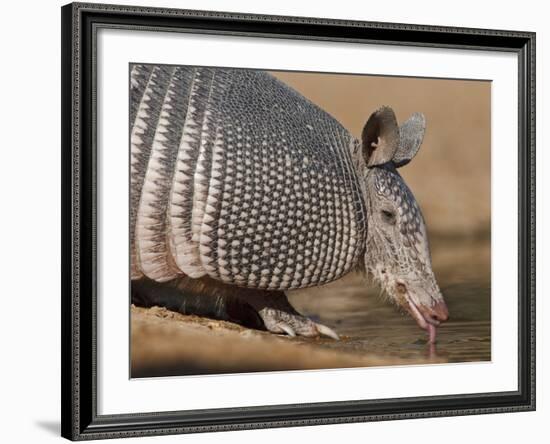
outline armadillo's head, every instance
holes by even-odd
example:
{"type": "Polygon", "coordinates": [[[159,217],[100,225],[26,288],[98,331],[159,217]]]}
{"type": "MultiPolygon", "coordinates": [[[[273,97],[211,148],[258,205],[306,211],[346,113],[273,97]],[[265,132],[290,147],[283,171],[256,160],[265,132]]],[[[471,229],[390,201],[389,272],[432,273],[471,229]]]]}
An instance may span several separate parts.
{"type": "Polygon", "coordinates": [[[399,128],[392,108],[384,107],[372,114],[364,128],[362,136],[362,150],[365,161],[364,175],[365,183],[365,196],[368,218],[368,229],[365,262],[366,268],[380,284],[393,302],[408,312],[416,321],[420,327],[428,331],[430,343],[435,342],[436,327],[448,318],[448,311],[432,269],[426,226],[419,205],[397,170],[411,160],[417,152],[422,141],[425,128],[425,120],[423,115],[415,114],[399,128]]]}

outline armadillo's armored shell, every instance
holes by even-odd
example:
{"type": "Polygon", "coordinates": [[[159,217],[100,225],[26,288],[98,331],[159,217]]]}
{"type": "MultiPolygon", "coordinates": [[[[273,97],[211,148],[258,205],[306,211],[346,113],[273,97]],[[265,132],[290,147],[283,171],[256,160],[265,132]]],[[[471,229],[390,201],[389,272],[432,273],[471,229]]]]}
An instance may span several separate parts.
{"type": "Polygon", "coordinates": [[[357,173],[350,152],[355,140],[336,120],[290,88],[265,72],[246,70],[135,65],[131,69],[131,221],[132,277],[137,278],[143,274],[156,281],[166,281],[183,273],[194,278],[206,275],[221,281],[247,287],[285,290],[323,284],[346,274],[357,262],[364,248],[366,231],[366,212],[357,173]]]}

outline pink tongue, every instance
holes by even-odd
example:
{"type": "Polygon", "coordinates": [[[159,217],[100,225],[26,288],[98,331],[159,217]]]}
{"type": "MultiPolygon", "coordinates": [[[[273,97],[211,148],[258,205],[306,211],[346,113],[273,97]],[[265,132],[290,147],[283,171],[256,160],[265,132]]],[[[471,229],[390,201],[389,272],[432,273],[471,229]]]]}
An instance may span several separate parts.
{"type": "Polygon", "coordinates": [[[428,343],[430,344],[434,344],[436,340],[436,328],[434,325],[430,324],[428,324],[428,332],[429,338],[428,343]]]}

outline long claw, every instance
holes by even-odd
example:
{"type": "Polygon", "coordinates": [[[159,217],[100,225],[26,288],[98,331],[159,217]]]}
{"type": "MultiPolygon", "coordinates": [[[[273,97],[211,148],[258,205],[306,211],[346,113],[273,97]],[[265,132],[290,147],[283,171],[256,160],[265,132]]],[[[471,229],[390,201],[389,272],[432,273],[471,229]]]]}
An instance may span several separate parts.
{"type": "Polygon", "coordinates": [[[321,324],[316,324],[316,328],[318,332],[322,335],[324,335],[336,340],[340,340],[340,339],[336,332],[333,331],[333,330],[326,326],[321,324]]]}
{"type": "Polygon", "coordinates": [[[290,336],[295,338],[296,334],[292,328],[287,324],[280,323],[278,326],[280,328],[290,336]]]}

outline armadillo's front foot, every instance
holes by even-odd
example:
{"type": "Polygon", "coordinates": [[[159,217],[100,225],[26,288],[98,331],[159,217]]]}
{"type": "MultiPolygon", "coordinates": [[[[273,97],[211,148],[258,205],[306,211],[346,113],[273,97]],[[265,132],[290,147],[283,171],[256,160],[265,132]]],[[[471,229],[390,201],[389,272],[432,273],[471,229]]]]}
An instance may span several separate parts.
{"type": "Polygon", "coordinates": [[[292,313],[274,308],[267,307],[257,311],[262,319],[267,330],[273,333],[285,333],[291,336],[317,337],[323,335],[339,341],[339,336],[331,329],[324,325],[316,323],[308,318],[297,313],[292,313]]]}

